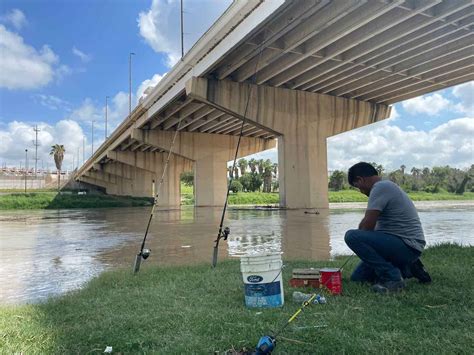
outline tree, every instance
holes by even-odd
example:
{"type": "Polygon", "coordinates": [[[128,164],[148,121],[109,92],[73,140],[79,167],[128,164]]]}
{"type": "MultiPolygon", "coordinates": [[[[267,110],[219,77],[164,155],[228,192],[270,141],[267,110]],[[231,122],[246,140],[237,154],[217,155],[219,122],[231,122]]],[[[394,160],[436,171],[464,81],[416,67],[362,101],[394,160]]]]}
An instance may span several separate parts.
{"type": "Polygon", "coordinates": [[[381,164],[378,164],[374,162],[373,162],[370,164],[374,166],[373,167],[377,170],[379,176],[382,176],[384,172],[385,169],[384,168],[381,164]]]}
{"type": "Polygon", "coordinates": [[[250,173],[246,173],[242,175],[239,180],[243,187],[243,190],[248,192],[251,191],[252,191],[252,174],[250,173]]]}
{"type": "Polygon", "coordinates": [[[239,170],[237,166],[235,166],[234,169],[234,173],[235,179],[239,179],[239,170]]]}
{"type": "Polygon", "coordinates": [[[416,179],[418,179],[421,173],[421,170],[415,167],[414,166],[411,170],[412,176],[416,179]]]}
{"type": "Polygon", "coordinates": [[[253,158],[249,160],[248,164],[251,170],[251,173],[256,173],[258,163],[256,159],[253,158]]]}
{"type": "Polygon", "coordinates": [[[243,188],[241,183],[237,180],[233,180],[231,184],[230,189],[233,193],[236,193],[242,191],[243,188]]]}
{"type": "Polygon", "coordinates": [[[237,165],[238,165],[240,169],[240,173],[242,177],[245,173],[248,166],[248,163],[246,159],[243,158],[238,160],[237,165]]]}
{"type": "Polygon", "coordinates": [[[258,173],[262,176],[263,176],[264,170],[265,169],[264,166],[264,161],[263,159],[259,159],[258,162],[258,166],[257,164],[258,169],[258,173]]]}
{"type": "Polygon", "coordinates": [[[234,178],[233,169],[233,167],[231,166],[227,168],[228,174],[229,174],[229,178],[232,179],[234,178]]]}
{"type": "Polygon", "coordinates": [[[276,178],[278,174],[278,163],[274,163],[272,166],[273,174],[274,172],[275,178],[276,178]]]}
{"type": "Polygon", "coordinates": [[[64,146],[62,145],[57,144],[53,145],[49,155],[53,155],[56,167],[58,171],[58,192],[60,189],[60,180],[62,163],[64,158],[64,154],[66,151],[64,146]]]}
{"type": "Polygon", "coordinates": [[[345,173],[341,171],[337,170],[335,170],[331,175],[329,181],[329,187],[337,191],[341,190],[343,187],[344,180],[345,176],[345,173]]]}
{"type": "Polygon", "coordinates": [[[180,177],[181,182],[185,184],[187,186],[193,186],[194,184],[194,172],[190,171],[186,172],[183,172],[180,177]]]}

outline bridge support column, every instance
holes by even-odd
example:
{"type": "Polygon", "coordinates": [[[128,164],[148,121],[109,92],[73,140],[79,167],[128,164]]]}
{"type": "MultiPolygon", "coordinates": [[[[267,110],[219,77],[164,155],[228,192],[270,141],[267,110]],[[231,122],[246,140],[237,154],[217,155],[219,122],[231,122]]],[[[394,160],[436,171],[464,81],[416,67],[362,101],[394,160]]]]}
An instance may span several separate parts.
{"type": "Polygon", "coordinates": [[[290,208],[328,208],[328,197],[327,156],[326,139],[331,136],[376,122],[389,117],[391,107],[372,103],[301,91],[238,83],[226,80],[222,81],[199,78],[192,78],[186,85],[187,95],[198,101],[205,103],[229,114],[243,119],[245,112],[245,117],[256,125],[267,129],[281,135],[279,139],[279,159],[280,205],[290,208]],[[247,100],[249,96],[250,100],[246,113],[247,100]]]}
{"type": "MultiPolygon", "coordinates": [[[[232,136],[213,134],[183,132],[179,132],[176,138],[173,153],[180,156],[195,162],[195,206],[223,206],[225,200],[227,185],[226,170],[227,172],[227,162],[234,158],[238,137],[232,136]]],[[[166,150],[170,148],[174,136],[174,132],[155,130],[147,130],[135,129],[132,133],[132,138],[143,143],[166,150]]],[[[243,137],[241,143],[241,147],[239,151],[239,157],[259,152],[263,150],[275,147],[275,140],[268,140],[250,137],[243,137]]]]}

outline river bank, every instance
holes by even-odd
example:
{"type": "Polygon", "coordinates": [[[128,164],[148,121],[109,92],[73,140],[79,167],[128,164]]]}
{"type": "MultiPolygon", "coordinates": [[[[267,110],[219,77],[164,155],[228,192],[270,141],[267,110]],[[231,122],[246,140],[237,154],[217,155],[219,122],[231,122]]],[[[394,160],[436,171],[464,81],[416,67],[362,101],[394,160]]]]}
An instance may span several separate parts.
{"type": "MultiPolygon", "coordinates": [[[[106,346],[113,346],[113,353],[211,353],[244,348],[252,350],[260,337],[282,326],[300,305],[291,300],[293,289],[287,287],[292,268],[305,267],[339,266],[346,259],[342,257],[333,262],[290,261],[284,270],[285,306],[277,309],[249,309],[244,306],[243,288],[238,261],[224,261],[212,270],[208,263],[197,266],[159,267],[146,265],[135,277],[128,268],[104,273],[90,282],[82,289],[39,304],[20,306],[0,306],[0,327],[2,334],[0,353],[103,353],[106,346]]],[[[474,247],[443,245],[427,249],[423,259],[434,280],[433,285],[422,285],[410,279],[406,291],[398,295],[382,296],[371,293],[367,285],[356,285],[347,280],[356,263],[355,259],[348,264],[343,273],[344,294],[340,296],[327,296],[328,304],[310,306],[283,333],[277,344],[278,353],[314,353],[316,347],[320,353],[384,353],[389,349],[398,353],[445,353],[469,354],[472,348],[473,336],[465,327],[474,322],[473,277],[474,247]]]]}
{"type": "MultiPolygon", "coordinates": [[[[65,192],[58,194],[57,192],[45,191],[44,192],[14,193],[10,192],[0,193],[0,210],[19,209],[61,209],[84,208],[127,207],[150,206],[152,203],[152,198],[142,197],[118,196],[101,194],[79,195],[75,192],[65,192]]],[[[229,205],[278,205],[279,201],[279,197],[278,193],[259,193],[261,192],[247,193],[242,192],[229,195],[229,205]]],[[[352,208],[343,206],[338,203],[349,204],[355,204],[353,208],[358,208],[362,205],[361,203],[367,202],[367,197],[356,191],[352,190],[345,190],[341,191],[329,191],[329,201],[332,207],[330,208],[352,208]]],[[[449,193],[435,193],[417,192],[408,194],[413,201],[474,201],[474,192],[467,192],[462,195],[458,195],[449,193]]],[[[192,190],[186,189],[182,195],[182,205],[186,205],[190,206],[194,204],[194,200],[192,190]]]]}

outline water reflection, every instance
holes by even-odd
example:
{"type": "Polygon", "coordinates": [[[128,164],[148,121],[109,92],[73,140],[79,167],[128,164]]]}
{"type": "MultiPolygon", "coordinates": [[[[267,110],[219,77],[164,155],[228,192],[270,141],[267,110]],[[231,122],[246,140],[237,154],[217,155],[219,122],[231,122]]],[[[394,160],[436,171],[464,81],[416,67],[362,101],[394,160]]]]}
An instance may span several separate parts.
{"type": "MultiPolygon", "coordinates": [[[[142,240],[149,215],[149,208],[113,209],[115,208],[91,210],[33,211],[3,211],[0,215],[0,302],[14,303],[39,301],[77,288],[94,276],[106,269],[121,266],[131,267],[142,240]]],[[[327,259],[337,254],[346,254],[350,252],[344,244],[343,235],[347,229],[356,227],[363,215],[363,209],[339,210],[322,210],[317,214],[306,214],[302,211],[270,211],[229,209],[224,224],[232,229],[229,240],[220,244],[219,259],[266,251],[282,251],[284,259],[327,259]]],[[[220,208],[185,208],[172,210],[158,210],[155,214],[147,241],[147,247],[152,250],[151,257],[143,264],[171,265],[197,263],[211,263],[212,250],[222,212],[220,208]]],[[[431,205],[419,208],[427,239],[429,245],[447,241],[473,245],[472,218],[474,206],[461,204],[444,208],[436,208],[431,205]]]]}

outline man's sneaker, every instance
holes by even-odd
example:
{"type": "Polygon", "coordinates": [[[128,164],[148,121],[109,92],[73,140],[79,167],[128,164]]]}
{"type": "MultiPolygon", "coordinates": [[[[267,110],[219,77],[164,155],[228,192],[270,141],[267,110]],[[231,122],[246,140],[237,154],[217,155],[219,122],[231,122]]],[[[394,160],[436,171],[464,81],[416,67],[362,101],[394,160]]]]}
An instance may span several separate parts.
{"type": "Polygon", "coordinates": [[[382,283],[378,283],[372,286],[372,291],[381,294],[397,293],[401,291],[405,288],[405,282],[402,280],[398,281],[387,281],[382,283]]]}
{"type": "Polygon", "coordinates": [[[410,271],[413,276],[414,277],[418,279],[420,283],[431,283],[432,280],[428,272],[424,269],[424,266],[419,258],[415,262],[410,265],[410,271]]]}

